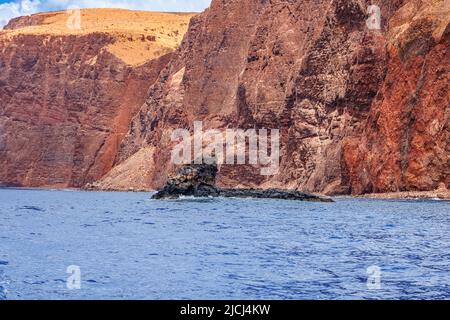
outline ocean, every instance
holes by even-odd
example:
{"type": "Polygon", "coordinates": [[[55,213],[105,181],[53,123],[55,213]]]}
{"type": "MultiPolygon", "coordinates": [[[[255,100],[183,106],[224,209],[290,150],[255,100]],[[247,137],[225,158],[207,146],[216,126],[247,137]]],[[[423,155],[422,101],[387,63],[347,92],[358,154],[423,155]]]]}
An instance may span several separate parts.
{"type": "Polygon", "coordinates": [[[450,201],[381,200],[346,198],[336,198],[336,203],[317,203],[275,200],[233,199],[184,199],[172,201],[150,200],[151,193],[135,193],[0,189],[0,299],[281,299],[450,299],[450,201]]]}

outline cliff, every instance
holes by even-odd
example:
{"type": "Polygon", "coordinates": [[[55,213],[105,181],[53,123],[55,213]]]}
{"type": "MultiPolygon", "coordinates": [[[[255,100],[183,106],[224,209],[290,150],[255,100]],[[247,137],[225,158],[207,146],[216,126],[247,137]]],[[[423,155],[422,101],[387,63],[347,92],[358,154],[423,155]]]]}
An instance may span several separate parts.
{"type": "Polygon", "coordinates": [[[57,12],[41,14],[13,19],[0,34],[0,185],[35,187],[81,187],[102,177],[112,169],[118,148],[127,131],[130,122],[148,96],[147,92],[171,58],[186,32],[191,14],[170,14],[107,9],[81,11],[78,29],[76,13],[57,12]]]}
{"type": "MultiPolygon", "coordinates": [[[[125,161],[144,148],[151,149],[153,156],[146,179],[151,188],[161,188],[174,168],[169,159],[173,147],[169,134],[176,128],[193,129],[193,121],[203,121],[204,128],[264,128],[281,130],[281,165],[279,174],[270,177],[260,176],[258,167],[221,165],[218,176],[219,186],[226,187],[288,188],[328,194],[339,194],[418,190],[433,190],[441,186],[449,187],[449,48],[449,1],[422,1],[418,0],[378,1],[382,17],[380,30],[371,30],[366,26],[367,10],[372,1],[346,0],[260,1],[214,0],[208,10],[193,19],[181,46],[150,90],[148,99],[132,122],[118,154],[117,163],[125,161]]],[[[110,187],[115,179],[109,175],[110,187]]]]}
{"type": "Polygon", "coordinates": [[[404,5],[392,16],[386,36],[388,58],[384,79],[373,102],[365,120],[362,125],[362,133],[346,141],[344,145],[344,162],[348,171],[349,183],[353,193],[370,193],[404,191],[426,191],[436,189],[440,186],[450,187],[450,102],[449,85],[450,63],[450,3],[446,1],[406,1],[404,5]]]}
{"type": "Polygon", "coordinates": [[[447,0],[307,0],[297,1],[275,0],[213,0],[209,9],[191,19],[187,29],[188,15],[169,15],[176,23],[162,24],[173,29],[158,33],[158,17],[124,16],[122,24],[107,19],[108,12],[99,19],[90,11],[84,11],[88,23],[82,31],[60,34],[59,27],[50,32],[44,27],[62,13],[13,20],[0,37],[0,182],[12,185],[35,186],[84,186],[112,190],[161,188],[176,169],[170,161],[173,145],[171,131],[182,128],[193,130],[194,121],[203,121],[204,129],[249,128],[280,129],[280,172],[272,176],[261,176],[260,168],[249,165],[220,165],[217,180],[220,188],[253,188],[292,189],[310,193],[343,194],[444,190],[450,187],[449,60],[449,38],[450,6],[447,0]],[[373,2],[381,8],[380,29],[369,28],[367,9],[373,2]],[[98,21],[105,21],[104,26],[98,31],[98,21]],[[164,55],[180,43],[174,52],[164,55]],[[162,49],[152,47],[155,41],[162,49]]]}

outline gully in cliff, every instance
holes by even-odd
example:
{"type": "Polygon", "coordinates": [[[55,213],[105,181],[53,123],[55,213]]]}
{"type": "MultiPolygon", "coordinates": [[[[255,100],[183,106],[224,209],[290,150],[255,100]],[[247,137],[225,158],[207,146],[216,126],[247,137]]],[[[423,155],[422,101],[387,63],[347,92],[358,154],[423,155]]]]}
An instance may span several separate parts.
{"type": "Polygon", "coordinates": [[[183,196],[202,197],[216,197],[239,198],[256,198],[277,199],[322,202],[334,202],[331,199],[308,194],[297,191],[274,189],[221,189],[216,187],[216,177],[218,170],[216,164],[190,164],[181,166],[174,175],[170,176],[166,185],[163,189],[154,195],[152,199],[177,199],[183,196]]]}

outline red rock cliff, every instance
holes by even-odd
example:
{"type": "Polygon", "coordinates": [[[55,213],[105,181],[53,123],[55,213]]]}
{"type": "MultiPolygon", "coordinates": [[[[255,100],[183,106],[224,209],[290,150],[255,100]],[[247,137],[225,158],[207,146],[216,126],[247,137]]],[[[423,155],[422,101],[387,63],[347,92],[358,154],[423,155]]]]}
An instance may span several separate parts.
{"type": "Polygon", "coordinates": [[[446,1],[407,1],[390,20],[389,29],[387,33],[389,59],[386,66],[386,75],[378,93],[371,105],[367,118],[363,123],[363,133],[347,140],[344,145],[344,162],[348,170],[351,190],[355,193],[434,190],[440,185],[450,186],[450,126],[449,119],[450,107],[449,83],[450,65],[450,3],[446,1]]]}
{"type": "Polygon", "coordinates": [[[449,7],[446,1],[378,1],[382,15],[382,30],[367,29],[367,7],[373,2],[354,0],[253,1],[232,0],[228,1],[214,0],[210,8],[192,21],[182,46],[151,89],[149,98],[131,124],[129,132],[121,147],[117,161],[124,161],[143,148],[150,148],[154,151],[147,182],[151,187],[160,187],[165,181],[167,172],[171,170],[170,155],[173,145],[169,136],[173,128],[192,128],[194,120],[203,120],[205,128],[266,128],[281,129],[281,169],[278,175],[270,177],[260,176],[258,167],[222,165],[219,177],[221,186],[278,186],[331,194],[435,189],[440,183],[449,184],[449,96],[448,92],[449,56],[448,36],[449,7]]]}
{"type": "Polygon", "coordinates": [[[118,147],[127,131],[131,119],[137,112],[147,97],[148,89],[171,58],[171,53],[181,41],[191,15],[184,15],[135,12],[124,10],[82,10],[80,17],[80,29],[68,29],[66,22],[69,16],[63,12],[37,15],[15,19],[0,34],[0,184],[10,186],[55,187],[81,187],[102,177],[113,167],[118,147]]]}
{"type": "Polygon", "coordinates": [[[224,187],[278,187],[330,194],[353,194],[410,190],[434,190],[440,185],[450,185],[449,144],[449,2],[444,0],[297,0],[213,0],[210,8],[192,19],[180,48],[170,55],[163,54],[174,49],[184,33],[179,20],[164,21],[171,27],[162,31],[135,16],[124,17],[120,28],[104,13],[97,12],[86,19],[93,24],[81,33],[61,34],[61,25],[52,33],[38,28],[58,18],[37,16],[12,21],[8,27],[14,29],[0,35],[0,183],[12,185],[37,186],[81,186],[95,182],[94,187],[108,189],[157,188],[163,185],[173,167],[170,160],[173,143],[170,138],[174,128],[193,129],[193,121],[202,120],[205,128],[258,128],[281,129],[281,154],[280,173],[274,176],[261,176],[259,167],[221,165],[218,182],[224,187]],[[367,28],[367,9],[373,3],[381,8],[381,30],[367,28]],[[97,31],[98,21],[107,27],[97,31]],[[160,42],[160,48],[151,47],[154,41],[160,42]]]}

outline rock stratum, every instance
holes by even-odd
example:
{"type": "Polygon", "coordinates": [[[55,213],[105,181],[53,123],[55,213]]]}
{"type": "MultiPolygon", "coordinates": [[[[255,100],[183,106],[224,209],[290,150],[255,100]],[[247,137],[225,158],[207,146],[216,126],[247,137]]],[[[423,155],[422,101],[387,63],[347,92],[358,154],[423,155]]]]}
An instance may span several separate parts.
{"type": "Polygon", "coordinates": [[[113,168],[118,149],[128,130],[129,124],[147,98],[149,88],[158,78],[160,72],[170,60],[186,32],[192,14],[170,14],[107,9],[81,10],[78,30],[76,13],[57,12],[41,14],[13,19],[0,34],[0,185],[8,186],[61,188],[70,187],[82,187],[101,178],[113,168]]]}
{"type": "MultiPolygon", "coordinates": [[[[280,172],[273,176],[261,176],[259,168],[248,165],[223,165],[218,168],[217,183],[222,188],[289,189],[312,193],[335,194],[358,194],[409,191],[427,191],[450,188],[450,97],[449,92],[450,56],[450,6],[447,0],[306,0],[298,1],[276,0],[213,0],[209,9],[193,17],[178,50],[137,66],[130,65],[119,58],[119,54],[90,33],[75,41],[54,40],[53,46],[44,46],[40,35],[18,34],[12,44],[1,35],[0,76],[0,181],[5,184],[32,186],[52,185],[79,186],[111,190],[162,188],[175,169],[170,160],[173,146],[170,135],[174,129],[184,128],[192,130],[194,121],[203,121],[204,129],[249,128],[280,129],[281,145],[280,172]],[[367,27],[367,9],[373,2],[381,8],[381,30],[373,30],[367,27]],[[64,51],[65,44],[74,57],[55,59],[55,53],[64,51]],[[123,65],[132,81],[119,71],[123,65]],[[61,80],[55,83],[43,80],[56,78],[61,80]],[[116,82],[128,84],[125,89],[116,82]],[[115,124],[120,118],[120,130],[115,124]],[[61,60],[66,68],[61,70],[61,60]]],[[[23,27],[20,19],[11,25],[23,27]]]]}

